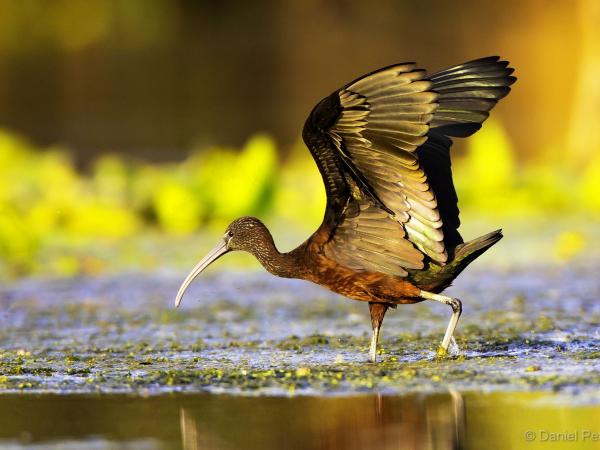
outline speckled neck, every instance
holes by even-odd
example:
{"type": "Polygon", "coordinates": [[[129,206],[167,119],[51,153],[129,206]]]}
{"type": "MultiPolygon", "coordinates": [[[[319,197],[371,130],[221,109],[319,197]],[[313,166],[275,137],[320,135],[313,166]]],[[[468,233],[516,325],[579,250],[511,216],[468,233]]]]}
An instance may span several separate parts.
{"type": "Polygon", "coordinates": [[[303,257],[302,246],[288,253],[281,253],[276,247],[271,233],[265,228],[264,234],[256,243],[250,251],[267,271],[274,275],[286,278],[305,278],[305,265],[303,257]]]}

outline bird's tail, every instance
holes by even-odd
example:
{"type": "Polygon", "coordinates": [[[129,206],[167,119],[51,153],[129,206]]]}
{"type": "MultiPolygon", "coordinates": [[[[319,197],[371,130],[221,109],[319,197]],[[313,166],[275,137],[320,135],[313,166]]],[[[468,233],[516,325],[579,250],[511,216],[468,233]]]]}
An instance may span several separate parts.
{"type": "Polygon", "coordinates": [[[483,253],[497,242],[503,237],[502,230],[499,229],[457,246],[454,251],[454,258],[450,264],[455,264],[464,265],[463,268],[483,253]]]}
{"type": "Polygon", "coordinates": [[[450,256],[450,261],[445,265],[430,264],[427,270],[423,271],[409,271],[412,277],[412,281],[421,289],[433,292],[440,292],[450,286],[452,282],[470,263],[496,243],[503,237],[502,230],[499,229],[470,241],[456,246],[450,256]]]}
{"type": "Polygon", "coordinates": [[[443,275],[439,278],[447,280],[446,288],[471,262],[472,262],[496,243],[503,237],[502,230],[499,229],[454,247],[454,254],[452,260],[442,268],[443,275]]]}

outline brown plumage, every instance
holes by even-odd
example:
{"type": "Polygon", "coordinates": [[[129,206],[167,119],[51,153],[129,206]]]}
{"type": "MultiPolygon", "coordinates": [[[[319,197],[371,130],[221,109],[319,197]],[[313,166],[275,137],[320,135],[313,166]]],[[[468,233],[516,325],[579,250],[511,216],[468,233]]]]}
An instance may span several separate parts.
{"type": "Polygon", "coordinates": [[[327,195],[327,205],[322,225],[309,239],[293,251],[283,254],[278,251],[268,230],[257,218],[245,217],[234,221],[228,228],[222,242],[196,266],[181,286],[176,301],[178,305],[187,286],[203,269],[227,251],[242,250],[252,253],[268,271],[278,276],[306,279],[352,299],[369,302],[373,328],[370,357],[374,361],[379,329],[388,308],[397,304],[414,303],[429,299],[450,305],[453,313],[440,349],[445,353],[453,339],[452,335],[462,309],[460,300],[439,295],[467,265],[502,237],[500,229],[465,244],[458,230],[459,220],[458,200],[452,179],[450,159],[451,137],[466,137],[477,131],[499,99],[507,95],[515,79],[507,63],[496,57],[487,57],[456,66],[429,76],[413,63],[396,64],[365,75],[334,92],[316,105],[305,123],[303,137],[322,175],[327,195]]]}

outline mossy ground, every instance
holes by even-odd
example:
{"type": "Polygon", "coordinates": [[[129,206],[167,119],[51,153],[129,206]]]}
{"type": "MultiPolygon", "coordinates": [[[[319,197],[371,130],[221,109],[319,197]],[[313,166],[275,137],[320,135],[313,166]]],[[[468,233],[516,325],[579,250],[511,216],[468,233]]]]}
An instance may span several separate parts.
{"type": "Polygon", "coordinates": [[[475,268],[464,274],[450,292],[464,301],[464,312],[455,337],[462,351],[457,357],[436,358],[435,352],[450,315],[446,307],[436,304],[402,305],[388,313],[384,323],[378,365],[366,362],[370,331],[367,305],[338,297],[306,282],[276,279],[265,273],[224,272],[203,276],[193,286],[179,311],[171,304],[181,275],[172,273],[136,274],[64,280],[24,280],[0,289],[0,392],[142,392],[199,391],[261,393],[306,393],[319,394],[375,391],[388,393],[446,390],[558,390],[596,392],[600,384],[600,363],[598,327],[600,320],[600,284],[594,269],[581,266],[483,271],[475,268]]]}

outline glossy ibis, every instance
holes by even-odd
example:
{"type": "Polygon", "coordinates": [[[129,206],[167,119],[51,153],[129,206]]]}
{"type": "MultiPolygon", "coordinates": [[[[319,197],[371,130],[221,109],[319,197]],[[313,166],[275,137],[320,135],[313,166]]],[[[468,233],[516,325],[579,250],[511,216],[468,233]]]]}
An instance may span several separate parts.
{"type": "Polygon", "coordinates": [[[458,201],[451,174],[450,149],[453,137],[467,137],[478,130],[497,101],[508,94],[515,79],[507,62],[497,57],[487,57],[455,66],[431,75],[409,63],[391,65],[363,76],[337,90],[316,105],[304,125],[303,137],[322,175],[327,195],[327,203],[322,225],[302,245],[288,253],[279,253],[269,231],[261,221],[252,217],[243,217],[231,223],[217,246],[197,264],[181,285],[174,304],[178,306],[186,289],[194,278],[215,260],[229,251],[240,250],[252,253],[270,273],[282,277],[308,280],[355,300],[368,302],[373,330],[370,348],[370,361],[375,361],[379,331],[387,309],[402,304],[433,300],[451,306],[452,314],[439,350],[446,353],[450,344],[455,344],[453,334],[463,308],[460,300],[440,294],[468,264],[502,238],[501,229],[465,243],[458,231],[459,217],[458,201]]]}

